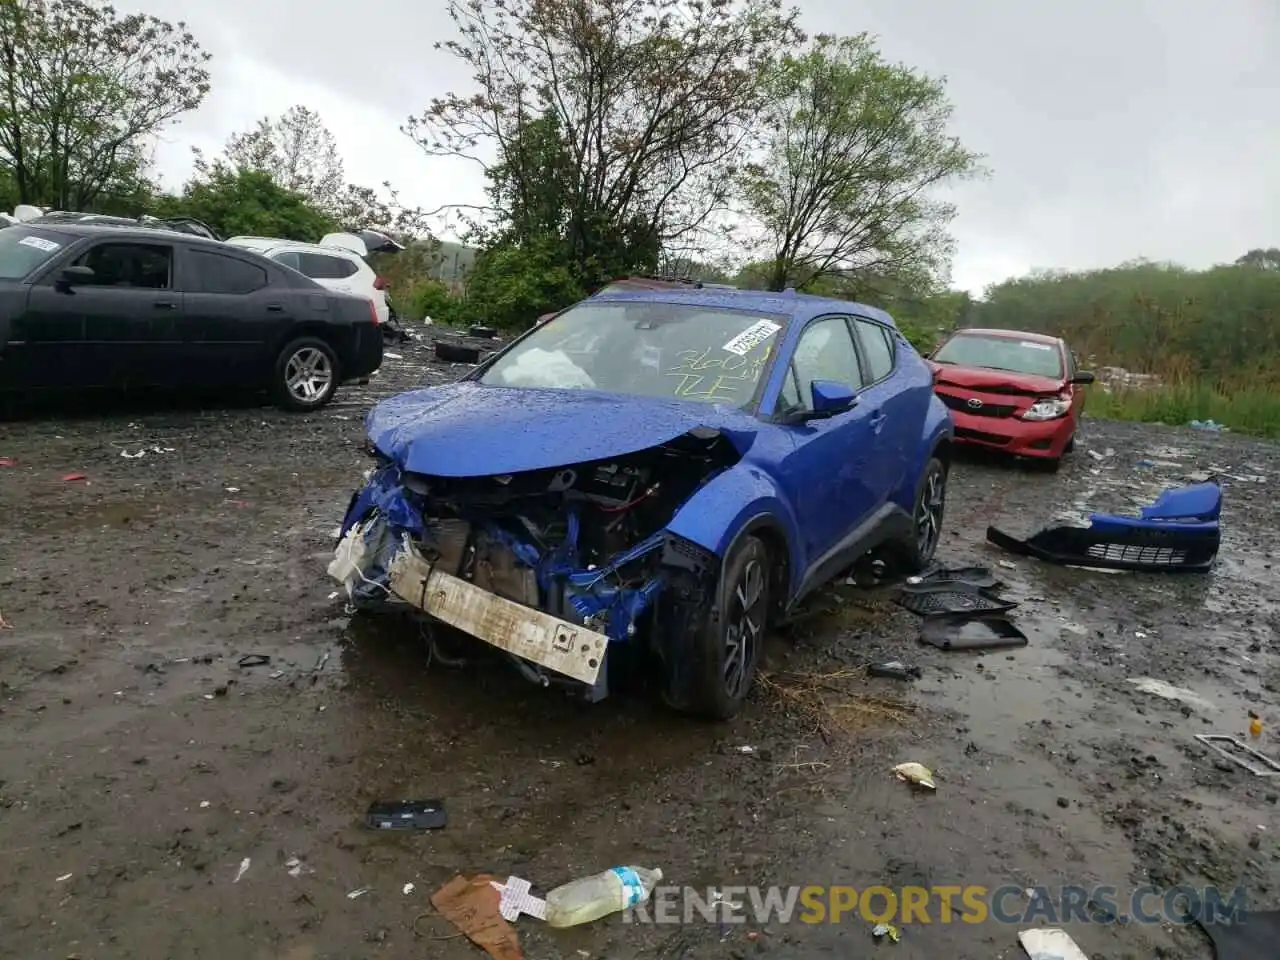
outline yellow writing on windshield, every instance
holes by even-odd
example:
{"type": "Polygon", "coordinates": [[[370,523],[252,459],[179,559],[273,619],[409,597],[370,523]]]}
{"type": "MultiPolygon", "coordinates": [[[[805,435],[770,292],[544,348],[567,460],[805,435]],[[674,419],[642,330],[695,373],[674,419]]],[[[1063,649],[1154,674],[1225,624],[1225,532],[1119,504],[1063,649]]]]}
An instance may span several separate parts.
{"type": "Polygon", "coordinates": [[[676,365],[664,372],[666,376],[679,379],[672,392],[675,397],[716,402],[745,402],[759,380],[771,349],[767,347],[756,356],[728,354],[713,349],[680,351],[676,365]]]}

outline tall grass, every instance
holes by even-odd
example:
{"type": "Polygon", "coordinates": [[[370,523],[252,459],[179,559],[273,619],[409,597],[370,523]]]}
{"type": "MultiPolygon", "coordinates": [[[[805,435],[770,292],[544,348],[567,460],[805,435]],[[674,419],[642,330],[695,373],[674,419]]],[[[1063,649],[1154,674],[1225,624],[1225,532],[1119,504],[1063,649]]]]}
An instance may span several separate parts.
{"type": "Polygon", "coordinates": [[[1176,376],[1159,386],[1139,388],[1113,386],[1109,393],[1096,386],[1087,388],[1086,410],[1089,415],[1100,418],[1179,425],[1195,420],[1212,420],[1237,432],[1271,438],[1280,436],[1280,389],[1259,378],[1252,377],[1214,382],[1198,381],[1186,376],[1176,376]]]}

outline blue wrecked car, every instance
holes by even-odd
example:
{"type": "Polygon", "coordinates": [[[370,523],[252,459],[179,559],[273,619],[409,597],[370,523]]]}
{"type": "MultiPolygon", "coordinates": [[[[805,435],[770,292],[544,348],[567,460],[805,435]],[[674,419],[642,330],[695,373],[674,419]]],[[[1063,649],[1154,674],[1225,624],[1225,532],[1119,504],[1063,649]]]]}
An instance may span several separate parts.
{"type": "Polygon", "coordinates": [[[795,294],[675,290],[605,293],[578,304],[520,337],[452,384],[397,394],[374,407],[365,421],[373,466],[349,504],[330,569],[358,608],[401,605],[498,647],[535,683],[567,686],[596,701],[608,693],[609,664],[656,664],[665,699],[677,708],[717,718],[733,716],[753,685],[766,628],[784,619],[800,600],[874,550],[910,570],[931,560],[942,526],[952,435],[948,411],[934,395],[930,370],[884,311],[858,304],[795,294]]]}

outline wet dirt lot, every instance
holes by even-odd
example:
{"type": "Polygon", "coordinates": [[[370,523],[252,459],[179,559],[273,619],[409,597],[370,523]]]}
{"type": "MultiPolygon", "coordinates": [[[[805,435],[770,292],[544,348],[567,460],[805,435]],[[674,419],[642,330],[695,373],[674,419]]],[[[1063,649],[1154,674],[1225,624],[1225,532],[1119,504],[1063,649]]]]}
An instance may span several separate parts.
{"type": "MultiPolygon", "coordinates": [[[[0,615],[0,936],[0,955],[25,958],[467,958],[481,955],[430,909],[429,894],[458,872],[524,876],[537,892],[620,863],[661,867],[669,883],[705,889],[749,885],[1117,887],[1121,901],[1137,885],[1248,887],[1253,907],[1280,907],[1279,780],[1254,777],[1199,746],[1195,733],[1247,735],[1250,709],[1264,719],[1260,750],[1280,755],[1274,552],[1280,458],[1275,445],[1177,428],[1089,422],[1085,442],[1058,476],[968,458],[954,469],[941,560],[988,565],[1005,580],[1031,644],[1012,653],[947,654],[916,642],[918,620],[878,594],[843,586],[826,592],[770,652],[771,677],[739,720],[717,727],[670,715],[644,695],[623,695],[589,707],[537,689],[502,668],[429,666],[415,625],[348,617],[325,574],[333,531],[363,468],[361,417],[374,398],[460,372],[424,364],[422,347],[406,346],[371,387],[346,390],[325,412],[301,417],[242,402],[203,410],[111,405],[86,415],[50,410],[0,425],[0,503],[0,615]],[[1146,502],[1152,488],[1210,468],[1227,473],[1224,550],[1215,573],[1180,577],[1088,572],[1008,559],[983,542],[989,522],[1026,534],[1060,514],[1146,502]],[[443,797],[451,820],[444,831],[391,835],[363,828],[360,815],[374,799],[443,797]],[[856,668],[895,657],[923,667],[918,682],[860,678],[856,668]],[[1189,705],[1143,693],[1125,680],[1142,676],[1193,689],[1203,702],[1189,705]],[[937,793],[915,793],[888,770],[906,759],[935,769],[937,793]],[[237,666],[246,653],[270,657],[263,666],[237,666]]],[[[626,924],[619,916],[567,932],[518,922],[529,958],[907,957],[1014,958],[1020,924],[941,924],[935,901],[927,923],[903,926],[901,943],[876,943],[858,910],[836,923],[626,924]]],[[[1210,957],[1211,947],[1198,929],[1134,923],[1066,924],[1090,957],[1210,957]]]]}

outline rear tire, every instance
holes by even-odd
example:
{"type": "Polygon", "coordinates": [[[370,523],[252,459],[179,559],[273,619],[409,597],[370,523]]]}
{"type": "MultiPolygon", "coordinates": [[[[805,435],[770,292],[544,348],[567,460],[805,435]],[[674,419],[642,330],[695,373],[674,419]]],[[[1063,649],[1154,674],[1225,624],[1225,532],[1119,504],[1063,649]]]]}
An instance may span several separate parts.
{"type": "Polygon", "coordinates": [[[768,551],[763,542],[755,536],[745,536],[725,562],[717,591],[716,616],[707,618],[693,645],[693,685],[690,712],[715,720],[728,720],[737,714],[746,700],[754,683],[767,629],[772,573],[768,551]]]}
{"type": "Polygon", "coordinates": [[[339,366],[335,352],[326,342],[315,337],[303,337],[292,341],[283,348],[278,356],[273,369],[272,391],[277,404],[285,410],[303,412],[319,409],[332,400],[339,381],[339,366]]]}

